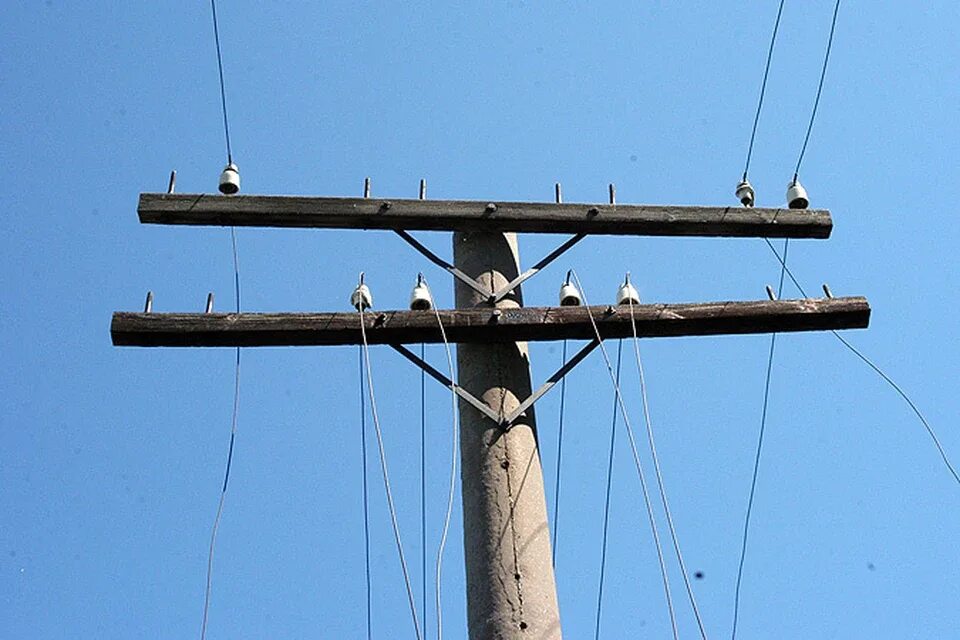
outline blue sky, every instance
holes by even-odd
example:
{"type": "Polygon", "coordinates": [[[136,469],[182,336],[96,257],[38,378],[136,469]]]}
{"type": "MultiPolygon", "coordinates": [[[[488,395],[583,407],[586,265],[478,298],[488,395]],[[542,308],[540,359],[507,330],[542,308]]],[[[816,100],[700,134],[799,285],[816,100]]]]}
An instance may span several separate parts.
{"type": "MultiPolygon", "coordinates": [[[[209,290],[222,310],[233,306],[229,231],[222,228],[142,227],[134,214],[138,192],[162,191],[175,168],[180,192],[213,192],[224,158],[209,4],[69,2],[11,2],[0,21],[0,325],[0,434],[0,638],[177,638],[198,637],[209,536],[226,455],[232,394],[232,351],[113,348],[107,331],[111,311],[140,309],[146,289],[154,289],[156,311],[199,311],[209,290]]],[[[246,193],[359,195],[364,176],[372,176],[374,194],[415,198],[420,177],[434,198],[550,200],[557,180],[567,201],[603,201],[610,181],[624,203],[731,204],[742,165],[776,2],[455,3],[221,2],[220,14],[234,151],[246,193]]],[[[943,638],[956,636],[960,595],[960,488],[944,469],[930,440],[899,398],[829,335],[793,334],[778,339],[767,434],[744,578],[739,638],[943,638]]],[[[959,458],[956,316],[959,127],[957,2],[844,3],[818,121],[801,175],[814,205],[834,212],[833,238],[791,243],[790,266],[810,292],[826,281],[837,295],[868,295],[874,310],[870,329],[847,335],[915,397],[955,458],[959,458]]],[[[244,360],[238,441],[217,552],[208,638],[361,638],[365,629],[356,348],[246,350],[244,360]]],[[[710,636],[729,634],[739,541],[758,426],[768,337],[653,339],[642,344],[659,450],[683,549],[710,636]]],[[[239,239],[245,310],[342,310],[362,269],[381,308],[402,308],[417,271],[424,270],[443,306],[452,306],[452,283],[388,232],[241,229],[239,239]]],[[[524,288],[527,304],[551,304],[566,268],[577,268],[591,301],[609,300],[628,268],[646,301],[757,299],[778,276],[778,266],[761,239],[589,238],[524,288]]],[[[613,396],[598,354],[569,376],[557,573],[565,636],[587,638],[593,631],[606,454],[613,396]]],[[[833,2],[787,2],[751,171],[760,206],[781,205],[812,105],[833,2]]],[[[616,454],[603,637],[666,637],[669,627],[635,473],[622,437],[616,454]]],[[[390,350],[373,350],[374,373],[406,550],[419,567],[419,374],[390,350]]],[[[379,479],[371,474],[375,637],[406,637],[411,626],[379,479]]],[[[428,385],[428,538],[431,557],[439,536],[449,451],[449,403],[443,387],[428,385]]],[[[459,501],[445,564],[445,637],[466,636],[459,501]]],[[[537,407],[547,485],[556,471],[557,392],[537,407]]],[[[531,347],[535,382],[559,367],[560,344],[531,347]]],[[[560,237],[522,237],[527,265],[550,250],[560,237]]],[[[625,388],[634,423],[641,424],[635,374],[626,359],[625,388]]],[[[423,242],[449,256],[449,236],[431,232],[423,242]]],[[[682,638],[696,633],[690,610],[678,605],[682,638]]],[[[442,351],[433,346],[427,356],[443,366],[442,351]]]]}

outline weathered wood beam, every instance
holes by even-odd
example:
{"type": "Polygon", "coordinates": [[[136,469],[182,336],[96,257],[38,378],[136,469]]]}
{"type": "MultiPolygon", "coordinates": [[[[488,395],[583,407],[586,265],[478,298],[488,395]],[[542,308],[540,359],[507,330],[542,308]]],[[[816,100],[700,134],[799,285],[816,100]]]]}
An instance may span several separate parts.
{"type": "Polygon", "coordinates": [[[828,238],[833,228],[829,211],[731,207],[535,203],[272,196],[234,196],[144,193],[140,197],[138,212],[141,222],[150,224],[358,229],[487,231],[545,233],[576,233],[616,235],[802,238],[828,238]]]}
{"type": "MultiPolygon", "coordinates": [[[[353,345],[362,343],[357,312],[317,313],[254,313],[226,314],[117,312],[112,318],[111,333],[114,345],[151,347],[353,345]]],[[[633,307],[639,337],[659,337],[808,331],[867,327],[871,310],[865,297],[843,298],[677,304],[646,304],[633,307]]],[[[588,314],[592,315],[603,338],[623,338],[633,335],[628,307],[595,306],[591,307],[532,307],[500,310],[476,308],[439,311],[449,341],[454,342],[504,342],[594,338],[594,333],[588,314]]],[[[370,344],[439,343],[441,337],[433,311],[374,311],[363,314],[370,344]]]]}

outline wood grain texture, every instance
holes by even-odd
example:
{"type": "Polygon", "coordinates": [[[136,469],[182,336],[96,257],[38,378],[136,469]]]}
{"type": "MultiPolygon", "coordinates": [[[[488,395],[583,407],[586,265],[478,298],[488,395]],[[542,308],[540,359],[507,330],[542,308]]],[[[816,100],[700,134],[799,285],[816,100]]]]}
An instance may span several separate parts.
{"type": "Polygon", "coordinates": [[[611,235],[801,238],[828,238],[833,228],[830,211],[731,207],[535,203],[272,196],[235,196],[143,193],[137,210],[141,222],[150,224],[355,229],[488,231],[542,233],[579,233],[611,235]]]}
{"type": "MultiPolygon", "coordinates": [[[[114,346],[247,346],[357,345],[362,341],[357,312],[319,313],[252,313],[230,314],[115,312],[110,329],[114,346]]],[[[633,308],[640,337],[695,336],[867,328],[871,307],[864,297],[676,304],[643,304],[633,308]]],[[[624,338],[632,335],[628,307],[595,306],[591,307],[535,307],[503,309],[496,318],[492,309],[463,309],[439,311],[449,340],[456,343],[539,341],[567,339],[591,339],[595,336],[587,313],[592,315],[603,338],[624,338]]],[[[374,311],[363,314],[370,344],[439,343],[441,337],[433,311],[374,311]]]]}

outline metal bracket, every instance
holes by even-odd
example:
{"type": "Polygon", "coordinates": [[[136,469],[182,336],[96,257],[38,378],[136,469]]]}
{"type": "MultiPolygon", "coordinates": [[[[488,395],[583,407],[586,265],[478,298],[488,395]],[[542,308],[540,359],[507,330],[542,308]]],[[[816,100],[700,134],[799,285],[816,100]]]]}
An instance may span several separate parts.
{"type": "Polygon", "coordinates": [[[591,353],[601,342],[597,339],[593,339],[566,362],[542,385],[528,397],[511,413],[502,417],[487,404],[480,400],[409,350],[400,344],[390,344],[392,348],[419,367],[430,376],[448,388],[506,431],[540,399],[547,393],[568,373],[591,353]]]}
{"type": "Polygon", "coordinates": [[[474,279],[453,265],[438,256],[426,247],[405,230],[395,229],[395,233],[421,254],[436,265],[442,268],[465,284],[485,297],[489,304],[495,304],[507,296],[524,282],[535,275],[568,250],[586,237],[587,233],[577,233],[535,264],[535,265],[495,292],[491,293],[474,279]]]}

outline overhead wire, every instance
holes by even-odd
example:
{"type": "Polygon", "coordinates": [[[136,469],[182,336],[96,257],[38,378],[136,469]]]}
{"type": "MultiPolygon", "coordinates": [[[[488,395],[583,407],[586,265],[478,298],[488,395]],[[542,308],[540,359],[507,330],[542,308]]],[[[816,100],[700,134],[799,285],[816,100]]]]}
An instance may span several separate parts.
{"type": "Polygon", "coordinates": [[[366,398],[362,346],[358,350],[360,406],[361,461],[362,483],[363,532],[364,538],[365,582],[366,608],[366,623],[367,639],[372,640],[372,594],[369,523],[369,501],[367,459],[366,426],[366,408],[365,404],[366,398]]]}
{"type": "Polygon", "coordinates": [[[800,169],[807,147],[816,117],[820,101],[833,42],[841,0],[836,0],[825,54],[815,100],[806,132],[796,166],[793,181],[797,181],[800,169]]]}
{"type": "Polygon", "coordinates": [[[634,350],[637,364],[642,407],[648,440],[660,497],[675,553],[693,613],[697,623],[701,637],[706,640],[707,636],[700,612],[695,598],[681,550],[678,537],[670,509],[658,454],[656,448],[653,428],[650,413],[646,381],[640,351],[633,300],[628,298],[628,304],[631,322],[634,350]]]}
{"type": "MultiPolygon", "coordinates": [[[[608,532],[611,497],[613,462],[614,458],[617,420],[618,416],[616,394],[615,392],[612,413],[612,418],[608,456],[603,522],[601,542],[601,557],[595,626],[595,640],[599,640],[605,574],[608,532]]],[[[618,344],[615,380],[619,385],[622,359],[622,339],[618,344]]]]}
{"type": "MultiPolygon", "coordinates": [[[[426,423],[425,370],[421,369],[420,382],[420,419],[421,423],[420,442],[420,496],[421,500],[420,509],[421,520],[420,524],[421,530],[421,557],[422,615],[424,636],[427,636],[427,581],[426,577],[427,567],[426,503],[426,465],[425,461],[426,445],[426,423]]],[[[425,343],[420,344],[420,359],[425,360],[425,343]]]]}
{"type": "Polygon", "coordinates": [[[756,111],[750,137],[743,175],[743,180],[746,181],[751,160],[757,130],[764,99],[767,82],[773,54],[775,42],[777,37],[785,0],[780,0],[777,14],[768,50],[762,82],[756,111]]]}
{"type": "MultiPolygon", "coordinates": [[[[674,608],[669,586],[669,580],[656,522],[654,511],[642,464],[636,443],[635,437],[621,392],[620,386],[616,379],[612,365],[601,335],[592,314],[588,313],[588,317],[599,345],[610,379],[615,391],[616,400],[621,412],[641,486],[642,494],[653,536],[666,598],[669,617],[674,639],[678,640],[679,636],[674,608]]],[[[583,298],[584,306],[589,307],[586,293],[576,271],[570,271],[583,298]]]]}
{"type": "Polygon", "coordinates": [[[369,353],[369,347],[365,326],[363,305],[359,303],[358,307],[363,349],[363,354],[366,370],[367,386],[370,403],[371,415],[374,425],[385,492],[394,536],[400,562],[414,628],[417,640],[422,640],[421,629],[417,613],[417,608],[401,539],[397,515],[392,492],[381,427],[378,413],[372,376],[372,366],[369,353]]]}
{"type": "Polygon", "coordinates": [[[216,5],[216,0],[211,0],[211,6],[218,66],[222,112],[227,154],[228,164],[232,163],[232,152],[227,111],[227,103],[225,93],[225,87],[223,65],[216,5]]]}
{"type": "MultiPolygon", "coordinates": [[[[960,486],[960,475],[950,460],[937,434],[917,405],[903,389],[881,368],[863,353],[848,341],[836,330],[830,331],[838,341],[861,360],[886,382],[907,404],[922,424],[938,451],[943,463],[956,482],[960,486]]],[[[802,296],[808,297],[807,293],[789,268],[786,263],[769,240],[765,239],[768,246],[783,267],[790,279],[802,296]]]]}
{"type": "MultiPolygon", "coordinates": [[[[459,424],[457,408],[457,398],[455,390],[455,374],[452,353],[443,323],[435,303],[432,307],[443,342],[449,370],[449,378],[452,383],[450,388],[451,394],[451,454],[448,493],[445,514],[437,553],[435,579],[435,596],[437,631],[437,640],[442,640],[443,625],[442,610],[442,562],[451,520],[456,488],[457,457],[459,453],[459,424]]],[[[429,292],[429,286],[424,279],[424,283],[429,292]]]]}
{"type": "MultiPolygon", "coordinates": [[[[767,418],[777,333],[772,333],[767,361],[760,424],[756,450],[752,471],[752,475],[745,516],[738,565],[734,598],[734,606],[731,638],[735,640],[738,623],[741,587],[748,541],[749,530],[752,514],[765,433],[767,418]]],[[[789,245],[789,239],[784,240],[784,259],[779,279],[777,298],[779,299],[782,295],[786,270],[786,258],[789,245]]]]}
{"type": "MultiPolygon", "coordinates": [[[[201,640],[205,639],[212,588],[212,574],[214,554],[219,527],[222,517],[231,469],[237,430],[240,387],[241,348],[236,346],[235,353],[234,380],[234,391],[229,444],[223,481],[211,534],[208,556],[206,581],[201,631],[201,640]]],[[[241,307],[240,290],[240,272],[235,228],[231,228],[231,237],[234,278],[235,306],[238,315],[241,307]]]]}
{"type": "MultiPolygon", "coordinates": [[[[552,529],[553,533],[552,556],[551,558],[552,566],[556,567],[556,559],[559,530],[559,512],[561,481],[562,459],[563,430],[564,424],[566,375],[561,380],[559,412],[559,424],[557,440],[557,463],[555,477],[553,520],[552,529]]],[[[561,363],[566,363],[567,356],[568,340],[563,340],[561,363]]]]}

